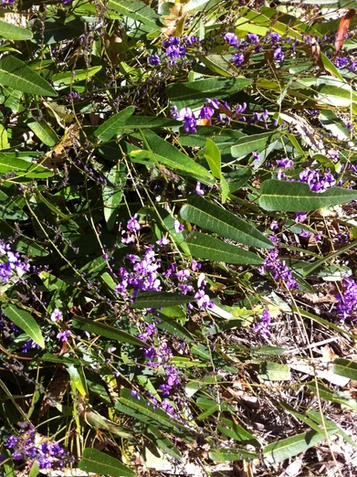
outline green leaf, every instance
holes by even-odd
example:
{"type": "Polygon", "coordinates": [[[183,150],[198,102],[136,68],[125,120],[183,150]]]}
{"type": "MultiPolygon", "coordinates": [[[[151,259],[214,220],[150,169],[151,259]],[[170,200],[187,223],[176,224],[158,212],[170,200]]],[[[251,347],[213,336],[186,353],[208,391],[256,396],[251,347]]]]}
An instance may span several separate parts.
{"type": "Polygon", "coordinates": [[[352,380],[357,380],[357,362],[355,361],[340,358],[334,360],[333,364],[333,368],[332,370],[334,374],[346,377],[352,380]]]}
{"type": "Polygon", "coordinates": [[[53,176],[53,172],[39,165],[17,157],[18,153],[0,152],[0,172],[5,174],[12,171],[16,172],[16,179],[23,177],[38,179],[51,177],[53,176]]]}
{"type": "Polygon", "coordinates": [[[92,321],[92,320],[77,316],[75,316],[72,321],[73,328],[81,329],[113,340],[143,347],[149,347],[146,343],[126,332],[112,326],[102,323],[92,321]]]}
{"type": "Polygon", "coordinates": [[[51,147],[55,145],[58,141],[58,136],[49,124],[44,120],[38,121],[34,121],[27,123],[29,127],[40,140],[44,144],[51,147]]]}
{"type": "Polygon", "coordinates": [[[207,97],[212,97],[220,99],[228,97],[232,94],[248,86],[252,83],[252,80],[243,77],[233,78],[231,79],[227,78],[215,77],[212,78],[183,83],[176,83],[168,86],[166,91],[169,99],[173,103],[180,109],[184,107],[201,107],[205,101],[207,97]]]}
{"type": "Polygon", "coordinates": [[[327,56],[322,52],[320,52],[320,57],[325,69],[331,73],[334,76],[340,80],[340,81],[345,82],[339,71],[327,56]]]}
{"type": "Polygon", "coordinates": [[[75,83],[79,82],[84,81],[93,76],[101,70],[103,66],[94,66],[96,67],[91,67],[87,69],[82,69],[71,71],[67,71],[53,75],[52,80],[54,85],[58,87],[63,85],[68,86],[75,83]]]}
{"type": "Polygon", "coordinates": [[[212,175],[218,179],[222,178],[221,177],[221,154],[219,149],[213,140],[209,138],[207,138],[206,143],[205,153],[205,157],[211,169],[212,175]]]}
{"type": "Polygon", "coordinates": [[[291,379],[289,365],[271,362],[266,361],[260,364],[260,370],[259,377],[264,380],[271,381],[286,381],[291,379]]]}
{"type": "Polygon", "coordinates": [[[221,236],[249,246],[253,246],[259,248],[274,248],[273,243],[255,228],[239,218],[234,214],[206,200],[197,194],[193,194],[188,198],[188,203],[181,208],[180,214],[183,219],[221,236]]]}
{"type": "Polygon", "coordinates": [[[102,416],[98,413],[94,411],[84,411],[83,416],[86,422],[92,427],[96,429],[101,429],[107,431],[110,433],[126,439],[131,439],[132,435],[125,430],[120,426],[114,422],[102,416]]]}
{"type": "Polygon", "coordinates": [[[37,461],[34,461],[30,471],[28,477],[37,477],[39,474],[39,467],[37,461]]]}
{"type": "Polygon", "coordinates": [[[131,416],[144,423],[160,430],[180,436],[185,436],[186,440],[190,436],[186,430],[182,426],[179,422],[160,408],[155,408],[146,400],[141,395],[140,398],[131,395],[131,391],[128,389],[122,389],[118,400],[115,405],[115,409],[123,413],[131,416]]]}
{"type": "Polygon", "coordinates": [[[31,314],[24,310],[23,310],[12,304],[9,304],[2,307],[3,312],[14,324],[27,333],[28,336],[42,348],[45,348],[44,340],[39,326],[31,314]]]}
{"type": "Polygon", "coordinates": [[[49,96],[53,97],[57,96],[56,91],[51,87],[49,83],[36,72],[22,61],[15,57],[8,55],[0,60],[0,85],[9,86],[14,89],[22,92],[36,95],[49,96]]]}
{"type": "Polygon", "coordinates": [[[188,330],[173,318],[166,316],[163,312],[158,314],[160,319],[160,323],[156,325],[160,329],[164,329],[172,335],[177,336],[182,339],[189,343],[195,340],[195,339],[188,330]]]}
{"type": "Polygon", "coordinates": [[[244,449],[239,449],[237,446],[231,449],[227,448],[223,449],[219,449],[209,451],[209,456],[213,461],[224,462],[229,462],[243,460],[249,460],[257,458],[257,453],[250,452],[244,449]]]}
{"type": "Polygon", "coordinates": [[[82,458],[78,465],[79,469],[86,472],[90,472],[107,475],[113,477],[135,477],[136,473],[131,470],[127,467],[123,465],[120,461],[106,454],[95,449],[87,448],[83,451],[82,458]]]}
{"type": "Polygon", "coordinates": [[[318,391],[314,380],[306,384],[311,391],[316,395],[318,395],[323,399],[340,404],[349,408],[353,411],[357,413],[357,401],[351,397],[351,396],[348,392],[338,391],[333,391],[322,383],[318,383],[318,391]]]}
{"type": "Polygon", "coordinates": [[[307,410],[307,415],[313,420],[322,426],[323,425],[326,429],[334,431],[336,434],[340,434],[344,439],[347,442],[354,447],[357,448],[357,445],[355,441],[339,426],[330,418],[320,414],[320,412],[309,410],[307,410]]]}
{"type": "Polygon", "coordinates": [[[27,29],[22,28],[7,22],[0,20],[0,36],[8,40],[22,41],[27,40],[31,40],[33,36],[31,31],[27,29]]]}
{"type": "Polygon", "coordinates": [[[15,220],[26,220],[28,217],[22,209],[3,192],[0,189],[0,217],[4,219],[15,220]]]}
{"type": "Polygon", "coordinates": [[[130,106],[117,113],[107,120],[95,130],[94,135],[103,142],[107,142],[108,141],[118,134],[120,128],[124,127],[127,121],[134,113],[135,109],[133,106],[130,106]]]}
{"type": "Polygon", "coordinates": [[[186,304],[195,300],[190,296],[173,293],[165,292],[140,292],[137,296],[135,300],[130,306],[133,308],[137,309],[170,307],[172,306],[186,304]]]}
{"type": "Polygon", "coordinates": [[[127,120],[125,124],[125,128],[136,129],[155,129],[162,128],[177,127],[182,124],[180,121],[172,119],[160,117],[150,116],[132,116],[127,120]]]}
{"type": "Polygon", "coordinates": [[[220,418],[220,425],[217,427],[220,432],[228,437],[240,442],[247,444],[250,444],[256,447],[260,447],[259,443],[255,437],[238,424],[230,420],[225,418],[220,418]]]}
{"type": "Polygon", "coordinates": [[[170,455],[176,459],[182,459],[182,455],[175,445],[167,438],[163,436],[159,429],[154,427],[150,427],[145,433],[145,434],[157,448],[162,450],[170,455]]]}
{"type": "Polygon", "coordinates": [[[8,133],[7,129],[3,126],[5,125],[0,124],[0,150],[7,149],[9,148],[8,133]]]}
{"type": "Polygon", "coordinates": [[[211,183],[214,183],[214,179],[209,172],[209,171],[185,154],[180,151],[173,145],[151,132],[147,132],[145,136],[151,151],[133,151],[130,156],[133,159],[137,158],[139,154],[141,158],[149,158],[153,162],[157,164],[162,164],[175,170],[180,170],[188,174],[200,177],[201,180],[211,183]]]}
{"type": "Polygon", "coordinates": [[[237,141],[239,142],[231,147],[231,153],[234,158],[238,158],[243,157],[253,152],[262,152],[268,145],[270,143],[279,136],[279,133],[263,132],[265,133],[255,134],[243,137],[237,141]]]}
{"type": "Polygon", "coordinates": [[[250,252],[233,245],[223,242],[211,236],[196,232],[189,237],[186,241],[187,244],[193,257],[203,259],[234,264],[245,264],[260,265],[264,263],[264,261],[254,253],[250,252]]]}
{"type": "Polygon", "coordinates": [[[73,364],[67,366],[67,369],[70,376],[71,385],[83,396],[86,396],[88,393],[87,385],[84,373],[83,372],[82,368],[74,366],[73,364]]]}
{"type": "Polygon", "coordinates": [[[109,230],[112,230],[115,224],[118,214],[119,208],[123,195],[123,190],[125,185],[126,179],[126,165],[118,163],[117,165],[112,168],[106,176],[107,184],[103,189],[104,217],[107,224],[109,230]]]}
{"type": "Polygon", "coordinates": [[[311,191],[308,184],[296,182],[290,182],[275,180],[267,180],[262,183],[260,191],[259,204],[263,209],[270,211],[275,211],[306,212],[344,203],[348,202],[357,198],[357,191],[345,189],[341,187],[337,187],[331,188],[321,193],[311,191]]]}
{"type": "MultiPolygon", "coordinates": [[[[267,465],[272,464],[276,464],[295,456],[318,444],[327,438],[319,432],[315,431],[308,431],[288,438],[273,442],[266,446],[263,451],[264,460],[267,465]]],[[[334,433],[334,429],[327,432],[330,435],[334,433]]]]}
{"type": "Polygon", "coordinates": [[[113,9],[119,13],[135,20],[139,21],[145,25],[149,26],[153,30],[160,28],[160,23],[158,23],[159,15],[151,8],[144,3],[140,1],[118,0],[109,0],[109,8],[113,9]]]}

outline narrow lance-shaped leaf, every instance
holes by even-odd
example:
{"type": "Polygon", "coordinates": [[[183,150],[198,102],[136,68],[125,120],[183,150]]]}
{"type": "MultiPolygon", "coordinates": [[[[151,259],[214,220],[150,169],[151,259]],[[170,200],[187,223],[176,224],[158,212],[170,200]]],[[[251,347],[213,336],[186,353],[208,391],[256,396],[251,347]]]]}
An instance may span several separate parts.
{"type": "Polygon", "coordinates": [[[32,39],[33,36],[31,31],[27,29],[20,27],[4,21],[0,20],[0,36],[8,40],[15,40],[17,41],[28,40],[32,39]]]}
{"type": "Polygon", "coordinates": [[[14,324],[27,333],[30,338],[42,348],[45,348],[44,340],[39,326],[35,320],[29,312],[23,310],[12,304],[8,304],[10,305],[3,306],[2,309],[3,312],[14,324]]]}
{"type": "Polygon", "coordinates": [[[115,407],[118,411],[136,418],[137,420],[166,432],[172,433],[179,436],[186,436],[186,440],[190,435],[188,432],[178,421],[161,409],[155,408],[141,396],[139,400],[136,396],[132,396],[129,389],[122,389],[118,400],[115,405],[115,407]]]}
{"type": "Polygon", "coordinates": [[[334,360],[333,365],[333,373],[342,376],[349,378],[353,380],[357,380],[357,362],[355,361],[339,358],[334,360]]]}
{"type": "Polygon", "coordinates": [[[0,60],[0,85],[9,86],[16,90],[36,95],[49,96],[53,97],[58,96],[56,92],[45,79],[41,77],[38,73],[24,63],[24,62],[13,56],[9,55],[0,60]]]}
{"type": "Polygon", "coordinates": [[[227,263],[236,264],[243,264],[260,265],[265,262],[260,257],[253,253],[233,245],[221,241],[211,236],[196,232],[189,237],[186,241],[187,244],[193,257],[227,263]]]}
{"type": "Polygon", "coordinates": [[[180,109],[184,107],[197,107],[202,106],[207,97],[212,97],[220,99],[228,97],[232,94],[248,86],[252,83],[252,80],[243,77],[233,78],[227,78],[216,77],[212,78],[189,82],[169,85],[166,91],[170,101],[180,109]]]}
{"type": "Polygon", "coordinates": [[[95,449],[90,448],[86,448],[83,452],[82,458],[78,465],[79,469],[88,472],[93,472],[101,475],[105,475],[113,477],[135,477],[136,473],[125,466],[118,460],[106,454],[95,449]]]}
{"type": "Polygon", "coordinates": [[[109,8],[116,10],[119,13],[135,20],[139,21],[145,25],[150,26],[154,30],[161,27],[157,23],[160,17],[155,11],[144,3],[140,1],[124,0],[109,0],[109,8]]]}
{"type": "Polygon", "coordinates": [[[194,299],[186,295],[184,295],[166,292],[140,292],[135,301],[131,305],[132,308],[140,309],[149,308],[157,308],[168,307],[185,304],[192,302],[194,299]]]}
{"type": "Polygon", "coordinates": [[[124,331],[109,325],[102,323],[94,322],[93,320],[82,318],[84,317],[75,316],[72,322],[72,327],[83,330],[117,341],[139,346],[144,347],[148,346],[146,343],[124,331]]]}
{"type": "Polygon", "coordinates": [[[107,120],[101,125],[97,128],[94,134],[97,138],[104,142],[108,141],[114,137],[119,131],[119,129],[123,127],[128,119],[134,114],[135,108],[132,106],[130,106],[117,113],[107,120]]]}
{"type": "Polygon", "coordinates": [[[279,133],[263,132],[265,133],[251,135],[243,137],[238,140],[237,144],[231,147],[231,153],[234,158],[242,157],[253,152],[260,152],[264,150],[267,146],[271,142],[278,137],[279,133]]]}
{"type": "Polygon", "coordinates": [[[79,82],[84,81],[93,76],[101,70],[103,66],[97,66],[89,68],[70,71],[66,71],[62,73],[55,74],[52,78],[52,80],[55,86],[67,86],[79,82]]]}
{"type": "Polygon", "coordinates": [[[13,201],[2,191],[0,189],[0,218],[11,220],[26,220],[27,216],[25,212],[13,201]]]}
{"type": "Polygon", "coordinates": [[[275,180],[267,180],[262,183],[260,191],[259,204],[263,209],[270,211],[275,211],[306,212],[335,205],[343,204],[357,198],[357,191],[347,189],[340,187],[331,188],[322,193],[312,192],[307,184],[296,182],[290,182],[275,180]]]}
{"type": "Polygon", "coordinates": [[[183,219],[221,236],[249,246],[253,246],[259,248],[275,248],[271,241],[255,228],[232,213],[219,206],[215,205],[196,194],[190,196],[186,205],[182,207],[180,214],[183,219]]]}

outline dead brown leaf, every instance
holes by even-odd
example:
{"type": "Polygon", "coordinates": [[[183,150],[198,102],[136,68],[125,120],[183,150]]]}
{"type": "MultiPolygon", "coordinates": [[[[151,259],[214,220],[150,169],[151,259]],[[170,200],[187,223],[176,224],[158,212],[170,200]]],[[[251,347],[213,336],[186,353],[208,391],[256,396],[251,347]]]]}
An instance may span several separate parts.
{"type": "Polygon", "coordinates": [[[356,13],[355,9],[350,9],[340,20],[339,26],[336,37],[335,44],[336,54],[340,51],[343,46],[350,24],[351,20],[355,14],[356,13]]]}

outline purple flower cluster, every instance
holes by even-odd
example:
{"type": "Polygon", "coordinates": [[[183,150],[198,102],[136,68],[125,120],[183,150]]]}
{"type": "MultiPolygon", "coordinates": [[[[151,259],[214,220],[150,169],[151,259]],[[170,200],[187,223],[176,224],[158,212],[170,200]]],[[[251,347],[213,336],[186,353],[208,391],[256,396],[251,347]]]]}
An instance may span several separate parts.
{"type": "Polygon", "coordinates": [[[25,273],[29,271],[29,265],[26,263],[20,260],[20,256],[19,253],[13,253],[9,245],[4,243],[5,242],[0,241],[0,279],[3,283],[7,283],[10,279],[15,278],[21,277],[25,273]]]}
{"type": "Polygon", "coordinates": [[[182,121],[183,121],[184,125],[183,124],[184,129],[186,132],[195,133],[197,132],[196,125],[197,127],[197,120],[193,112],[190,107],[182,108],[179,112],[176,106],[174,106],[171,111],[171,116],[175,119],[182,121]]]}
{"type": "Polygon", "coordinates": [[[126,256],[132,265],[132,271],[130,272],[124,267],[120,268],[119,272],[121,280],[116,287],[116,292],[128,297],[128,287],[132,287],[134,290],[133,297],[134,299],[139,291],[158,291],[162,290],[161,280],[159,277],[158,272],[161,266],[161,260],[156,256],[152,246],[146,248],[144,256],[142,260],[138,255],[130,254],[126,256]]]}
{"type": "Polygon", "coordinates": [[[271,318],[268,310],[264,310],[260,318],[259,322],[254,325],[254,331],[258,333],[260,335],[265,339],[266,339],[271,336],[271,334],[269,330],[269,326],[271,321],[271,318]]]}
{"type": "Polygon", "coordinates": [[[166,56],[170,59],[171,64],[176,64],[176,58],[182,58],[186,55],[186,51],[185,47],[181,45],[181,42],[179,37],[171,37],[167,40],[163,41],[163,45],[166,49],[165,52],[166,56]]]}
{"type": "MultiPolygon", "coordinates": [[[[262,50],[262,46],[258,44],[261,42],[257,34],[248,34],[245,40],[239,40],[235,33],[229,32],[222,37],[228,44],[228,45],[233,47],[237,50],[232,57],[232,61],[237,68],[244,64],[245,60],[245,52],[248,52],[250,56],[251,49],[251,45],[255,45],[254,51],[259,54],[262,50]]],[[[270,33],[261,43],[269,44],[274,48],[273,57],[276,62],[281,62],[284,58],[284,53],[281,46],[283,42],[280,35],[277,33],[270,33]]],[[[291,46],[292,51],[295,47],[295,44],[291,46]]],[[[287,39],[286,42],[289,43],[292,39],[287,39]]]]}
{"type": "Polygon", "coordinates": [[[149,64],[153,66],[156,66],[161,64],[161,60],[159,56],[155,54],[149,57],[149,64]]]}
{"type": "Polygon", "coordinates": [[[299,175],[300,182],[307,183],[309,186],[311,191],[316,192],[325,192],[328,188],[332,187],[337,183],[332,173],[327,172],[321,173],[320,169],[313,169],[307,168],[302,171],[299,175]]]}
{"type": "Polygon", "coordinates": [[[26,424],[22,426],[29,429],[18,437],[13,436],[9,436],[5,444],[5,447],[12,451],[12,457],[14,461],[23,460],[31,462],[36,461],[40,469],[47,469],[62,468],[70,460],[69,453],[64,450],[58,443],[50,442],[43,442],[39,444],[35,444],[35,428],[31,425],[26,424]]]}
{"type": "Polygon", "coordinates": [[[293,277],[292,271],[288,267],[284,261],[280,262],[278,258],[279,253],[277,249],[274,249],[270,251],[269,250],[268,255],[265,259],[264,265],[258,269],[261,274],[270,273],[275,280],[284,282],[285,286],[290,289],[298,289],[299,285],[293,277]]]}
{"type": "Polygon", "coordinates": [[[343,280],[343,291],[336,295],[337,303],[336,309],[338,314],[340,318],[344,320],[349,319],[353,321],[357,321],[357,285],[355,281],[351,278],[347,278],[343,280]]]}
{"type": "Polygon", "coordinates": [[[133,243],[136,241],[135,233],[139,231],[142,228],[137,220],[138,214],[136,214],[132,217],[131,217],[127,223],[127,229],[121,234],[123,235],[122,239],[122,243],[126,244],[133,243]]]}

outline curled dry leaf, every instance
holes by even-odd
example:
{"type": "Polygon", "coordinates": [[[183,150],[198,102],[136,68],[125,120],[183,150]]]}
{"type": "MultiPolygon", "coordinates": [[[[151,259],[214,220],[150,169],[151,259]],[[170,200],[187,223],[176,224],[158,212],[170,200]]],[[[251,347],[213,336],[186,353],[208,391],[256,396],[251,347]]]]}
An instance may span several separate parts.
{"type": "Polygon", "coordinates": [[[336,37],[335,44],[336,54],[340,51],[343,46],[350,24],[351,20],[355,14],[356,13],[355,9],[350,9],[340,20],[339,26],[336,37]]]}

